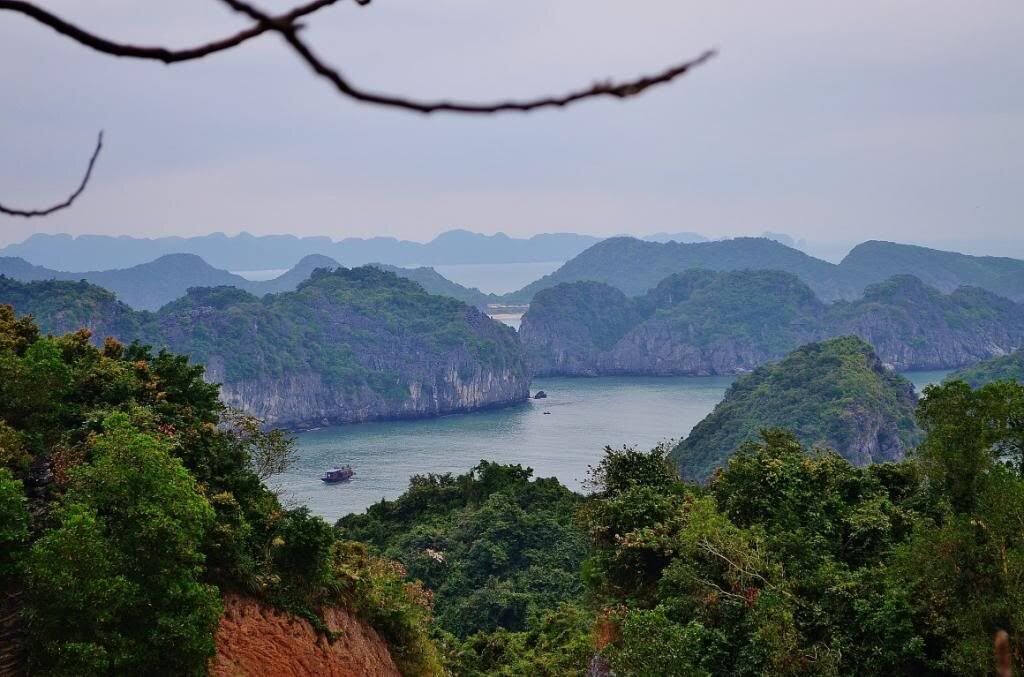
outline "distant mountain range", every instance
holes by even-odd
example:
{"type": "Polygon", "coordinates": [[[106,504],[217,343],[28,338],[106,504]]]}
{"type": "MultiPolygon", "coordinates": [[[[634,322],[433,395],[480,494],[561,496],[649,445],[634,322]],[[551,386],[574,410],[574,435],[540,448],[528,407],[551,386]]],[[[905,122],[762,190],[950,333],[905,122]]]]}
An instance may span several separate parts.
{"type": "Polygon", "coordinates": [[[795,274],[778,271],[726,271],[691,270],[671,275],[646,294],[632,299],[608,284],[587,281],[561,284],[538,292],[522,321],[520,336],[535,373],[542,375],[704,375],[746,373],[769,361],[776,360],[803,343],[846,335],[857,335],[871,344],[885,363],[900,370],[956,368],[1024,347],[1024,306],[976,287],[962,287],[947,295],[906,274],[869,287],[861,299],[825,304],[795,274]]]}
{"type": "MultiPolygon", "coordinates": [[[[229,286],[243,290],[257,296],[294,290],[318,268],[337,269],[340,263],[323,255],[308,255],[286,273],[269,280],[254,281],[212,266],[195,254],[167,254],[154,261],[129,268],[104,271],[64,272],[33,265],[18,257],[0,257],[0,275],[24,282],[47,280],[74,281],[84,280],[112,292],[117,299],[137,310],[155,310],[185,295],[189,288],[229,286]]],[[[408,269],[380,264],[374,264],[399,276],[415,280],[430,293],[449,296],[478,307],[484,307],[495,299],[475,289],[470,289],[449,281],[431,268],[408,269]]]]}
{"type": "MultiPolygon", "coordinates": [[[[299,237],[288,235],[255,236],[247,233],[231,236],[220,233],[195,237],[140,238],[124,236],[36,234],[24,241],[0,249],[0,256],[20,257],[34,264],[61,271],[83,271],[89,269],[122,269],[149,262],[167,254],[192,254],[200,257],[213,267],[234,271],[281,269],[290,268],[304,257],[311,255],[327,256],[348,267],[377,262],[393,265],[443,265],[477,263],[513,263],[566,261],[602,239],[595,236],[566,233],[543,234],[527,238],[514,238],[502,233],[486,235],[463,230],[453,230],[441,234],[429,242],[423,243],[387,237],[333,239],[326,237],[299,237]]],[[[700,237],[694,234],[681,234],[687,238],[700,237]]]]}
{"type": "Polygon", "coordinates": [[[552,273],[507,297],[526,303],[539,291],[566,282],[590,281],[603,282],[631,296],[640,295],[655,287],[668,275],[692,269],[721,271],[740,270],[777,270],[797,275],[823,302],[857,299],[867,286],[900,274],[910,274],[941,291],[950,292],[961,286],[975,286],[1014,300],[1024,300],[1024,261],[1010,258],[972,256],[889,242],[871,241],[858,245],[838,264],[820,260],[769,238],[740,238],[702,243],[654,242],[619,236],[595,244],[552,273]]]}
{"type": "Polygon", "coordinates": [[[504,405],[527,399],[530,379],[515,332],[460,301],[426,293],[420,285],[370,266],[354,269],[318,270],[295,290],[258,297],[232,286],[190,289],[188,294],[154,312],[132,310],[109,292],[86,282],[46,280],[24,283],[0,276],[0,303],[11,304],[19,314],[31,314],[42,330],[57,334],[89,328],[98,342],[110,335],[124,342],[136,341],[188,355],[206,367],[208,379],[222,384],[221,398],[227,405],[241,408],[279,427],[305,427],[388,418],[416,418],[504,405]]]}
{"type": "MultiPolygon", "coordinates": [[[[965,285],[981,288],[1013,300],[1024,301],[1024,261],[1008,258],[972,256],[909,245],[872,241],[857,245],[838,265],[815,258],[780,242],[785,236],[767,233],[766,237],[697,242],[683,241],[697,236],[691,233],[651,235],[666,242],[619,237],[596,242],[552,273],[515,292],[502,295],[489,294],[454,283],[430,267],[406,268],[379,258],[364,262],[419,282],[428,292],[452,297],[480,308],[493,304],[528,304],[537,292],[565,282],[592,281],[605,283],[632,297],[646,293],[671,274],[696,269],[719,271],[748,270],[774,270],[795,274],[824,302],[859,299],[867,287],[897,275],[908,274],[945,293],[965,285]]],[[[0,257],[0,274],[22,281],[84,279],[114,292],[119,299],[137,309],[153,310],[182,296],[190,287],[233,286],[257,295],[293,290],[317,268],[335,268],[347,262],[321,254],[305,255],[292,269],[271,280],[253,281],[212,265],[197,254],[173,253],[129,268],[73,272],[35,265],[20,257],[0,257]]],[[[539,242],[544,236],[519,241],[501,236],[484,236],[458,231],[441,236],[430,245],[465,239],[486,241],[488,247],[504,238],[509,243],[539,242]]],[[[180,242],[217,241],[217,236],[190,239],[168,238],[180,242]]],[[[231,242],[269,241],[274,239],[239,236],[231,242]]],[[[166,243],[162,240],[129,240],[133,242],[166,243]]],[[[283,242],[299,242],[299,238],[284,238],[283,242]]]]}
{"type": "MultiPolygon", "coordinates": [[[[66,272],[130,268],[170,254],[192,254],[200,257],[213,267],[233,271],[289,269],[306,256],[317,255],[329,257],[348,267],[374,263],[404,266],[424,266],[489,263],[526,263],[566,261],[603,239],[597,236],[569,233],[540,234],[527,238],[511,237],[503,233],[489,235],[463,230],[450,230],[425,243],[388,237],[332,239],[328,237],[300,237],[289,235],[258,236],[247,233],[231,236],[221,233],[192,237],[141,238],[128,236],[36,234],[23,241],[0,248],[0,256],[19,257],[35,265],[66,272]]],[[[660,242],[704,242],[707,237],[691,232],[661,232],[642,238],[660,242]]],[[[765,234],[788,244],[793,242],[789,236],[765,234]]]]}

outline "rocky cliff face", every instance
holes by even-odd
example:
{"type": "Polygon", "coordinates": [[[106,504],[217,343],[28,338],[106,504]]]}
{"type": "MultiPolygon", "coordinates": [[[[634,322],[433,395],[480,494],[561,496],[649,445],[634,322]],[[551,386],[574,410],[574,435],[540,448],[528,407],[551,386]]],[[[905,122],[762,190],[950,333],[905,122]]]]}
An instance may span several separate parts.
{"type": "Polygon", "coordinates": [[[858,336],[871,344],[884,364],[899,371],[956,368],[1006,354],[1024,346],[1024,306],[979,289],[964,288],[945,295],[906,275],[869,288],[861,300],[828,305],[812,301],[769,276],[754,279],[762,288],[751,285],[751,273],[718,273],[719,281],[687,297],[651,303],[652,293],[635,299],[632,325],[623,330],[620,319],[627,312],[617,307],[613,340],[603,345],[593,339],[613,320],[595,321],[593,305],[586,300],[597,292],[566,284],[540,293],[523,319],[520,335],[532,367],[538,375],[705,375],[746,373],[769,361],[776,360],[803,343],[848,335],[858,336]],[[576,312],[560,296],[571,298],[577,306],[576,312]]]}
{"type": "Polygon", "coordinates": [[[597,374],[666,376],[679,375],[699,376],[746,373],[766,362],[781,357],[779,353],[765,348],[745,337],[723,338],[706,345],[699,345],[694,342],[689,331],[666,322],[654,320],[643,324],[627,334],[610,351],[597,355],[593,363],[597,374]]]}
{"type": "Polygon", "coordinates": [[[957,368],[1010,353],[1024,345],[1024,306],[977,288],[961,288],[949,294],[942,294],[911,276],[897,276],[886,282],[868,288],[863,299],[853,303],[838,303],[830,309],[828,331],[833,335],[856,335],[870,343],[885,364],[897,370],[917,370],[957,368]]]}
{"type": "Polygon", "coordinates": [[[382,419],[428,417],[512,404],[528,399],[530,375],[516,332],[456,299],[429,294],[416,283],[370,266],[358,269],[318,270],[295,291],[258,297],[233,287],[198,288],[154,313],[132,311],[106,291],[86,283],[51,281],[23,283],[0,277],[0,303],[11,302],[19,313],[36,315],[43,330],[64,333],[84,326],[94,329],[94,340],[99,343],[109,334],[127,343],[134,341],[186,355],[207,368],[206,379],[222,384],[222,398],[227,405],[245,410],[276,426],[298,428],[382,419]]]}
{"type": "Polygon", "coordinates": [[[247,411],[273,426],[296,429],[388,419],[423,418],[503,406],[524,401],[529,397],[529,380],[522,369],[486,369],[470,361],[454,356],[441,369],[426,371],[397,386],[399,391],[386,395],[365,385],[354,388],[344,384],[327,383],[320,374],[307,372],[280,377],[224,382],[220,358],[212,361],[207,373],[210,381],[222,383],[221,398],[226,405],[247,411]]]}
{"type": "Polygon", "coordinates": [[[273,609],[258,601],[236,595],[229,595],[225,600],[225,611],[216,634],[216,654],[209,665],[212,677],[244,677],[257,676],[304,677],[310,675],[329,677],[401,677],[384,640],[371,628],[344,610],[336,608],[325,609],[324,618],[328,627],[336,636],[332,640],[317,632],[307,621],[273,609]]]}

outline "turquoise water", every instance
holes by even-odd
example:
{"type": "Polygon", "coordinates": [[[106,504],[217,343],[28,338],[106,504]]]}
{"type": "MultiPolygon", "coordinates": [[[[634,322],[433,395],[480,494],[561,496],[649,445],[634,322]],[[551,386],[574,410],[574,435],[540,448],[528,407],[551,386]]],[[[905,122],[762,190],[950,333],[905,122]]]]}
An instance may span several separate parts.
{"type": "MultiPolygon", "coordinates": [[[[405,491],[412,474],[464,472],[482,459],[531,466],[537,476],[554,476],[573,489],[579,489],[589,466],[597,461],[605,445],[633,444],[646,449],[664,440],[682,437],[720,401],[732,377],[676,378],[609,377],[586,379],[547,378],[534,380],[533,390],[545,390],[550,397],[503,409],[417,421],[387,422],[325,428],[298,435],[299,460],[291,471],[272,482],[288,505],[304,505],[331,521],[351,512],[359,512],[382,498],[395,498],[405,491]],[[325,485],[317,479],[326,468],[350,463],[358,474],[349,484],[325,485]]],[[[942,379],[946,372],[920,372],[907,375],[919,388],[942,379]]]]}

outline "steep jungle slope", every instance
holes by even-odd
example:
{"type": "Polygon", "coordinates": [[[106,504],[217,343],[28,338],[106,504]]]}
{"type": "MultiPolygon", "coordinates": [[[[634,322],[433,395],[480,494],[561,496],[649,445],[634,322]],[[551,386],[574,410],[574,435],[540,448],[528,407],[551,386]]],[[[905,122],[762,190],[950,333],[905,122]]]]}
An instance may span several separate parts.
{"type": "Polygon", "coordinates": [[[722,401],[671,453],[686,479],[704,481],[745,441],[755,439],[762,428],[781,428],[791,430],[804,445],[831,448],[855,465],[900,460],[920,439],[914,419],[916,397],[909,381],[885,368],[867,343],[854,337],[842,337],[801,347],[777,363],[764,366],[739,379],[730,387],[722,401]]]}
{"type": "MultiPolygon", "coordinates": [[[[44,338],[30,320],[16,317],[10,306],[0,306],[0,610],[3,623],[0,646],[4,669],[17,674],[95,677],[112,675],[203,676],[219,658],[244,661],[251,638],[239,616],[255,606],[264,618],[302,618],[282,646],[265,656],[301,675],[305,659],[315,655],[328,674],[357,674],[365,664],[382,673],[441,674],[440,655],[429,636],[430,604],[421,587],[405,580],[400,565],[369,554],[363,545],[338,539],[332,527],[303,508],[286,508],[264,484],[265,469],[292,455],[290,440],[276,432],[263,432],[255,422],[223,410],[216,387],[202,380],[202,369],[181,357],[108,341],[94,348],[87,332],[44,338]],[[351,632],[341,643],[329,643],[331,627],[351,632]]],[[[263,646],[274,638],[260,635],[263,646]]]]}

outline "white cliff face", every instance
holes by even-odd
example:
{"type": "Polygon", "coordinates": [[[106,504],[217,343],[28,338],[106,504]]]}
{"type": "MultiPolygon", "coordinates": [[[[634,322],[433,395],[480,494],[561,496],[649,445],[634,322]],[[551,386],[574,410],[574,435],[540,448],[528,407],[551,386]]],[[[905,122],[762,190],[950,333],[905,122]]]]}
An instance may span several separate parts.
{"type": "Polygon", "coordinates": [[[432,417],[508,405],[524,401],[529,397],[529,381],[524,371],[510,369],[492,370],[473,365],[468,376],[459,375],[466,370],[455,364],[437,377],[413,380],[394,389],[394,393],[385,395],[365,385],[356,388],[329,384],[318,374],[289,375],[282,378],[246,380],[222,385],[222,400],[226,405],[244,410],[264,420],[268,425],[296,429],[320,426],[364,422],[374,420],[432,417]]]}
{"type": "Polygon", "coordinates": [[[163,344],[204,364],[208,381],[220,383],[222,402],[262,418],[267,425],[294,429],[386,419],[431,417],[523,402],[529,397],[529,374],[517,333],[469,306],[452,299],[427,294],[416,284],[375,268],[317,273],[294,293],[269,295],[260,299],[217,290],[200,290],[158,314],[154,333],[163,344]]]}

